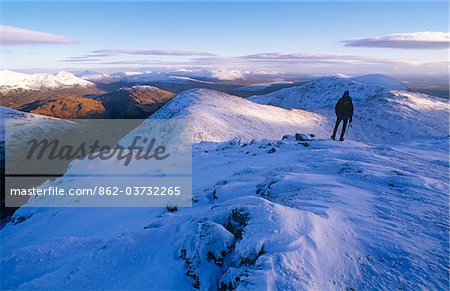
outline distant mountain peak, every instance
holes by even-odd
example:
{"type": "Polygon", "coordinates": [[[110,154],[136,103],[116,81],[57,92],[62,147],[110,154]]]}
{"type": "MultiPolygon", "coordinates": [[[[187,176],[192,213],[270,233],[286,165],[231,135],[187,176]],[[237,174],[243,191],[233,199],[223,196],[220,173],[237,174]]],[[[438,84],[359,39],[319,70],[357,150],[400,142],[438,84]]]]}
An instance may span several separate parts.
{"type": "Polygon", "coordinates": [[[76,74],[76,76],[85,80],[93,82],[97,82],[102,83],[114,81],[120,79],[119,77],[110,75],[105,73],[90,70],[86,70],[76,74]]]}
{"type": "Polygon", "coordinates": [[[2,70],[0,73],[0,91],[7,91],[15,89],[35,90],[48,89],[61,89],[69,87],[85,87],[96,86],[92,83],[82,79],[67,71],[61,71],[54,75],[52,74],[42,73],[30,74],[20,73],[8,70],[2,70]]]}

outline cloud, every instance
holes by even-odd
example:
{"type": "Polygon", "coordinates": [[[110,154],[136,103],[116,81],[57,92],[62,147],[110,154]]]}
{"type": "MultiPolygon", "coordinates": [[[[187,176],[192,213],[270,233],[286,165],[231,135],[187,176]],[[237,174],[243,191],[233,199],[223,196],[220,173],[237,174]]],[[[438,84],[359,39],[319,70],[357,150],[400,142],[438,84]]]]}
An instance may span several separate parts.
{"type": "Polygon", "coordinates": [[[450,33],[446,32],[435,32],[428,31],[424,32],[400,33],[377,37],[346,40],[342,41],[347,47],[360,47],[383,48],[410,49],[448,49],[450,41],[450,33]]]}
{"type": "Polygon", "coordinates": [[[317,60],[321,61],[334,60],[366,60],[370,58],[363,56],[344,55],[326,54],[319,54],[297,53],[293,53],[275,52],[273,53],[261,53],[250,55],[242,56],[243,59],[258,60],[282,61],[284,60],[288,61],[295,60],[300,61],[317,60]]]}
{"type": "Polygon", "coordinates": [[[78,43],[78,42],[69,38],[44,32],[36,31],[10,26],[0,25],[0,43],[3,45],[17,45],[40,44],[74,44],[78,43]]]}
{"type": "Polygon", "coordinates": [[[180,50],[146,50],[126,49],[106,49],[102,50],[96,50],[91,53],[98,54],[114,54],[118,55],[118,54],[141,55],[146,55],[169,56],[214,56],[214,54],[205,52],[198,51],[180,50]]]}
{"type": "Polygon", "coordinates": [[[313,58],[317,59],[318,58],[322,58],[322,56],[310,54],[298,53],[291,53],[275,52],[273,53],[261,53],[243,56],[241,58],[247,59],[262,60],[273,60],[294,59],[298,59],[313,58]]]}
{"type": "MultiPolygon", "coordinates": [[[[74,63],[85,63],[90,62],[100,64],[110,65],[114,64],[127,65],[144,65],[153,64],[161,62],[160,60],[123,60],[123,55],[138,55],[161,56],[193,56],[201,58],[210,57],[215,57],[215,55],[210,53],[196,51],[180,50],[146,50],[124,49],[104,49],[100,50],[96,50],[92,51],[88,54],[84,54],[84,55],[67,57],[59,62],[74,63]],[[117,57],[108,61],[104,60],[108,57],[117,57]]],[[[173,62],[176,64],[178,62],[173,62]]]]}
{"type": "Polygon", "coordinates": [[[158,60],[118,60],[116,61],[104,61],[99,63],[99,64],[106,65],[139,65],[141,66],[146,65],[144,66],[151,65],[159,64],[162,63],[158,60]]]}
{"type": "Polygon", "coordinates": [[[112,56],[114,54],[109,54],[103,53],[105,54],[87,54],[79,56],[73,56],[67,57],[62,60],[59,61],[61,62],[100,62],[103,60],[100,58],[112,56]]]}
{"type": "Polygon", "coordinates": [[[427,71],[440,72],[446,72],[448,68],[448,62],[431,63],[423,60],[412,58],[385,58],[363,55],[308,53],[295,52],[268,52],[236,57],[208,57],[191,59],[191,64],[208,68],[234,70],[236,69],[242,72],[251,71],[276,71],[288,74],[306,74],[325,75],[334,74],[337,72],[353,75],[373,73],[375,72],[385,74],[422,74],[427,71]]]}
{"type": "Polygon", "coordinates": [[[86,56],[77,56],[75,57],[68,57],[63,60],[60,61],[63,62],[75,62],[73,63],[82,62],[99,62],[102,60],[86,56]]]}
{"type": "MultiPolygon", "coordinates": [[[[241,59],[262,62],[294,63],[301,64],[315,64],[346,63],[351,63],[355,64],[359,63],[388,62],[392,61],[392,60],[376,58],[364,55],[355,55],[321,54],[299,53],[292,53],[277,52],[273,53],[262,53],[244,56],[240,57],[241,59]]],[[[398,59],[394,61],[412,61],[410,60],[400,60],[398,59]]]]}

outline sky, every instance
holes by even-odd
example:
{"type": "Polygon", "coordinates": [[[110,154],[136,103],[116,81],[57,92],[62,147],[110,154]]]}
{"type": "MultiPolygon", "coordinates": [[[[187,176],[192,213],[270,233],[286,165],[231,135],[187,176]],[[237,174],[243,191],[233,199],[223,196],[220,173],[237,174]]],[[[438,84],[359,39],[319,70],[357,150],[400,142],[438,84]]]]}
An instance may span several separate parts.
{"type": "Polygon", "coordinates": [[[347,74],[372,73],[405,74],[446,74],[448,70],[448,46],[450,37],[448,30],[448,1],[417,1],[413,2],[373,1],[336,1],[244,2],[232,1],[224,2],[210,1],[156,2],[144,1],[136,2],[108,1],[94,2],[20,2],[1,2],[0,39],[2,43],[1,68],[22,71],[45,71],[93,69],[106,72],[129,70],[217,69],[262,72],[272,72],[316,74],[347,74]]]}

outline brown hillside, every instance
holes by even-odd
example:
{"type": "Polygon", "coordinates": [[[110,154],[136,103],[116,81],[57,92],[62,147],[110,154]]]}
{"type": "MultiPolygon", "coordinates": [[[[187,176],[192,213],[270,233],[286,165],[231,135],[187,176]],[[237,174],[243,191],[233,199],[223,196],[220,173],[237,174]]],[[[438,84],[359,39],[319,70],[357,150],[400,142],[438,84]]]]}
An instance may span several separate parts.
{"type": "Polygon", "coordinates": [[[122,88],[102,95],[97,98],[97,100],[101,101],[105,108],[109,118],[146,118],[156,111],[174,97],[174,93],[150,86],[134,86],[127,88],[122,88]]]}
{"type": "Polygon", "coordinates": [[[101,118],[105,117],[105,108],[100,101],[94,99],[79,97],[68,96],[52,100],[48,100],[38,104],[35,108],[29,110],[29,112],[44,115],[60,118],[68,119],[87,118],[101,118]]]}
{"type": "Polygon", "coordinates": [[[15,90],[6,94],[0,95],[2,101],[2,105],[28,112],[60,118],[70,119],[74,118],[146,118],[156,111],[174,97],[174,93],[150,86],[135,86],[131,87],[123,88],[107,93],[105,93],[96,88],[76,89],[60,91],[49,91],[15,90]]]}

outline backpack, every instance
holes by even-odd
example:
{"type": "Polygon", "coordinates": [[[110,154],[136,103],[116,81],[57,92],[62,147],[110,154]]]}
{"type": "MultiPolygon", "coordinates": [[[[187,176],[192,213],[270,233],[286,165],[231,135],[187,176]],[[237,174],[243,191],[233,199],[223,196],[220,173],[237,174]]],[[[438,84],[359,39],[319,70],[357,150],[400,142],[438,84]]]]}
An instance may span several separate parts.
{"type": "Polygon", "coordinates": [[[350,98],[340,98],[336,106],[336,113],[341,116],[346,116],[346,117],[351,115],[352,107],[352,102],[350,98]]]}

